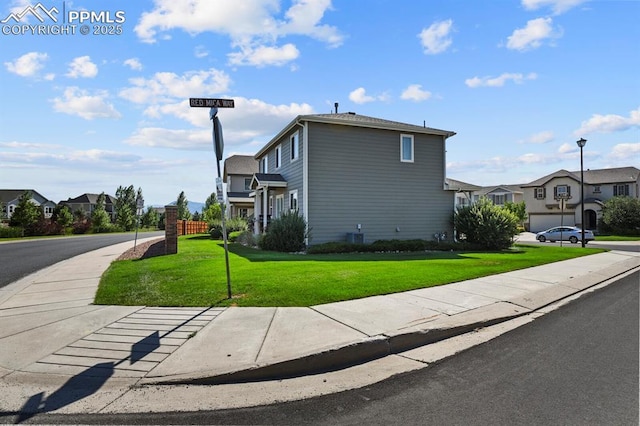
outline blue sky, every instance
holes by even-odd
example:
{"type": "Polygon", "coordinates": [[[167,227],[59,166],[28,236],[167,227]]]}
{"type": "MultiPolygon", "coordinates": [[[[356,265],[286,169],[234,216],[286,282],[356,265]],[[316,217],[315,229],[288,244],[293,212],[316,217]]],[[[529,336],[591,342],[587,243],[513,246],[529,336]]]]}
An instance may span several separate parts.
{"type": "Polygon", "coordinates": [[[188,107],[188,97],[234,98],[236,108],[219,110],[225,138],[225,156],[255,153],[298,114],[329,113],[338,101],[339,110],[457,132],[447,143],[447,177],[481,185],[526,183],[559,169],[580,170],[578,138],[588,139],[584,152],[585,169],[640,165],[640,1],[536,0],[184,0],[91,1],[74,0],[33,2],[0,1],[0,107],[0,188],[32,188],[56,202],[88,192],[114,194],[118,185],[141,187],[147,204],[167,205],[183,190],[190,201],[204,201],[215,189],[216,169],[208,110],[188,107]],[[50,32],[72,24],[60,34],[31,34],[38,23],[50,32]],[[81,35],[81,25],[88,25],[89,34],[81,35]]]}

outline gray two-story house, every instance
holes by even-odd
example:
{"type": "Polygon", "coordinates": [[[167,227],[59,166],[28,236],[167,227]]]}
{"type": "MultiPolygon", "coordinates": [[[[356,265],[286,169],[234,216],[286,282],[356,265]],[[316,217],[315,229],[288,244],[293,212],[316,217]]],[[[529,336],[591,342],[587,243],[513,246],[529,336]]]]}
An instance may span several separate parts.
{"type": "Polygon", "coordinates": [[[229,217],[252,217],[254,213],[254,200],[250,197],[251,189],[251,184],[253,176],[258,170],[258,163],[253,156],[247,155],[233,155],[226,159],[224,163],[223,181],[226,185],[226,191],[227,213],[229,217]]]}
{"type": "Polygon", "coordinates": [[[451,218],[455,192],[445,190],[445,144],[454,132],[386,120],[350,113],[299,115],[283,129],[254,156],[259,164],[259,172],[254,175],[251,185],[256,219],[255,233],[263,233],[272,218],[277,218],[286,210],[296,210],[306,219],[310,232],[309,245],[333,241],[374,241],[380,239],[434,239],[434,234],[445,232],[451,235],[451,218]]]}
{"type": "Polygon", "coordinates": [[[587,229],[596,229],[598,221],[602,216],[602,208],[605,202],[615,196],[628,196],[639,199],[640,170],[635,167],[623,167],[619,168],[584,170],[584,221],[581,215],[581,171],[572,171],[560,170],[522,186],[529,219],[529,230],[534,233],[562,224],[569,226],[583,226],[587,229]]]}

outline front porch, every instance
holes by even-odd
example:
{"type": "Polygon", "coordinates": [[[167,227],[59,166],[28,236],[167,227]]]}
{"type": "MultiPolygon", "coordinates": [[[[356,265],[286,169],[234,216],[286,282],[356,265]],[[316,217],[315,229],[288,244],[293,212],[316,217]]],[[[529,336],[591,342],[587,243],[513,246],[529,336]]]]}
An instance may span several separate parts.
{"type": "Polygon", "coordinates": [[[252,191],[250,195],[254,201],[255,222],[254,225],[254,234],[259,235],[266,232],[272,219],[280,216],[285,209],[285,196],[288,184],[286,180],[279,174],[264,174],[258,173],[253,176],[251,187],[252,191]]]}

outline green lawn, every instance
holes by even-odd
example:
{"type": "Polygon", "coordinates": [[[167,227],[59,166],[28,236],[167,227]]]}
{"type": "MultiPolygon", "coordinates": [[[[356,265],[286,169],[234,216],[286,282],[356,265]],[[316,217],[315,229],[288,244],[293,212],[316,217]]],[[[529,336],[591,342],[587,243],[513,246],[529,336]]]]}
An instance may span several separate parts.
{"type": "Polygon", "coordinates": [[[233,299],[228,301],[223,246],[221,242],[212,240],[207,236],[186,236],[179,239],[178,254],[161,256],[138,260],[118,261],[113,263],[102,277],[95,303],[100,304],[162,306],[305,306],[410,290],[470,279],[596,253],[603,251],[599,249],[532,246],[518,246],[506,252],[440,252],[315,255],[289,254],[262,251],[235,244],[228,246],[233,299]]]}
{"type": "Polygon", "coordinates": [[[627,236],[607,235],[595,235],[596,241],[640,241],[640,236],[627,236]]]}

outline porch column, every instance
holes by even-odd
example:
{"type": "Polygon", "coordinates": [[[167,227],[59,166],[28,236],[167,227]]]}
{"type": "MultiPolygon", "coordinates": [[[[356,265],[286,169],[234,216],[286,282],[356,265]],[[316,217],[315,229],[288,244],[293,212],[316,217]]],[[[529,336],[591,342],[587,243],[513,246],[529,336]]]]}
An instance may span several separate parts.
{"type": "Polygon", "coordinates": [[[262,233],[264,233],[266,229],[267,225],[268,207],[268,186],[263,187],[263,213],[262,211],[263,218],[263,222],[262,233]]]}

